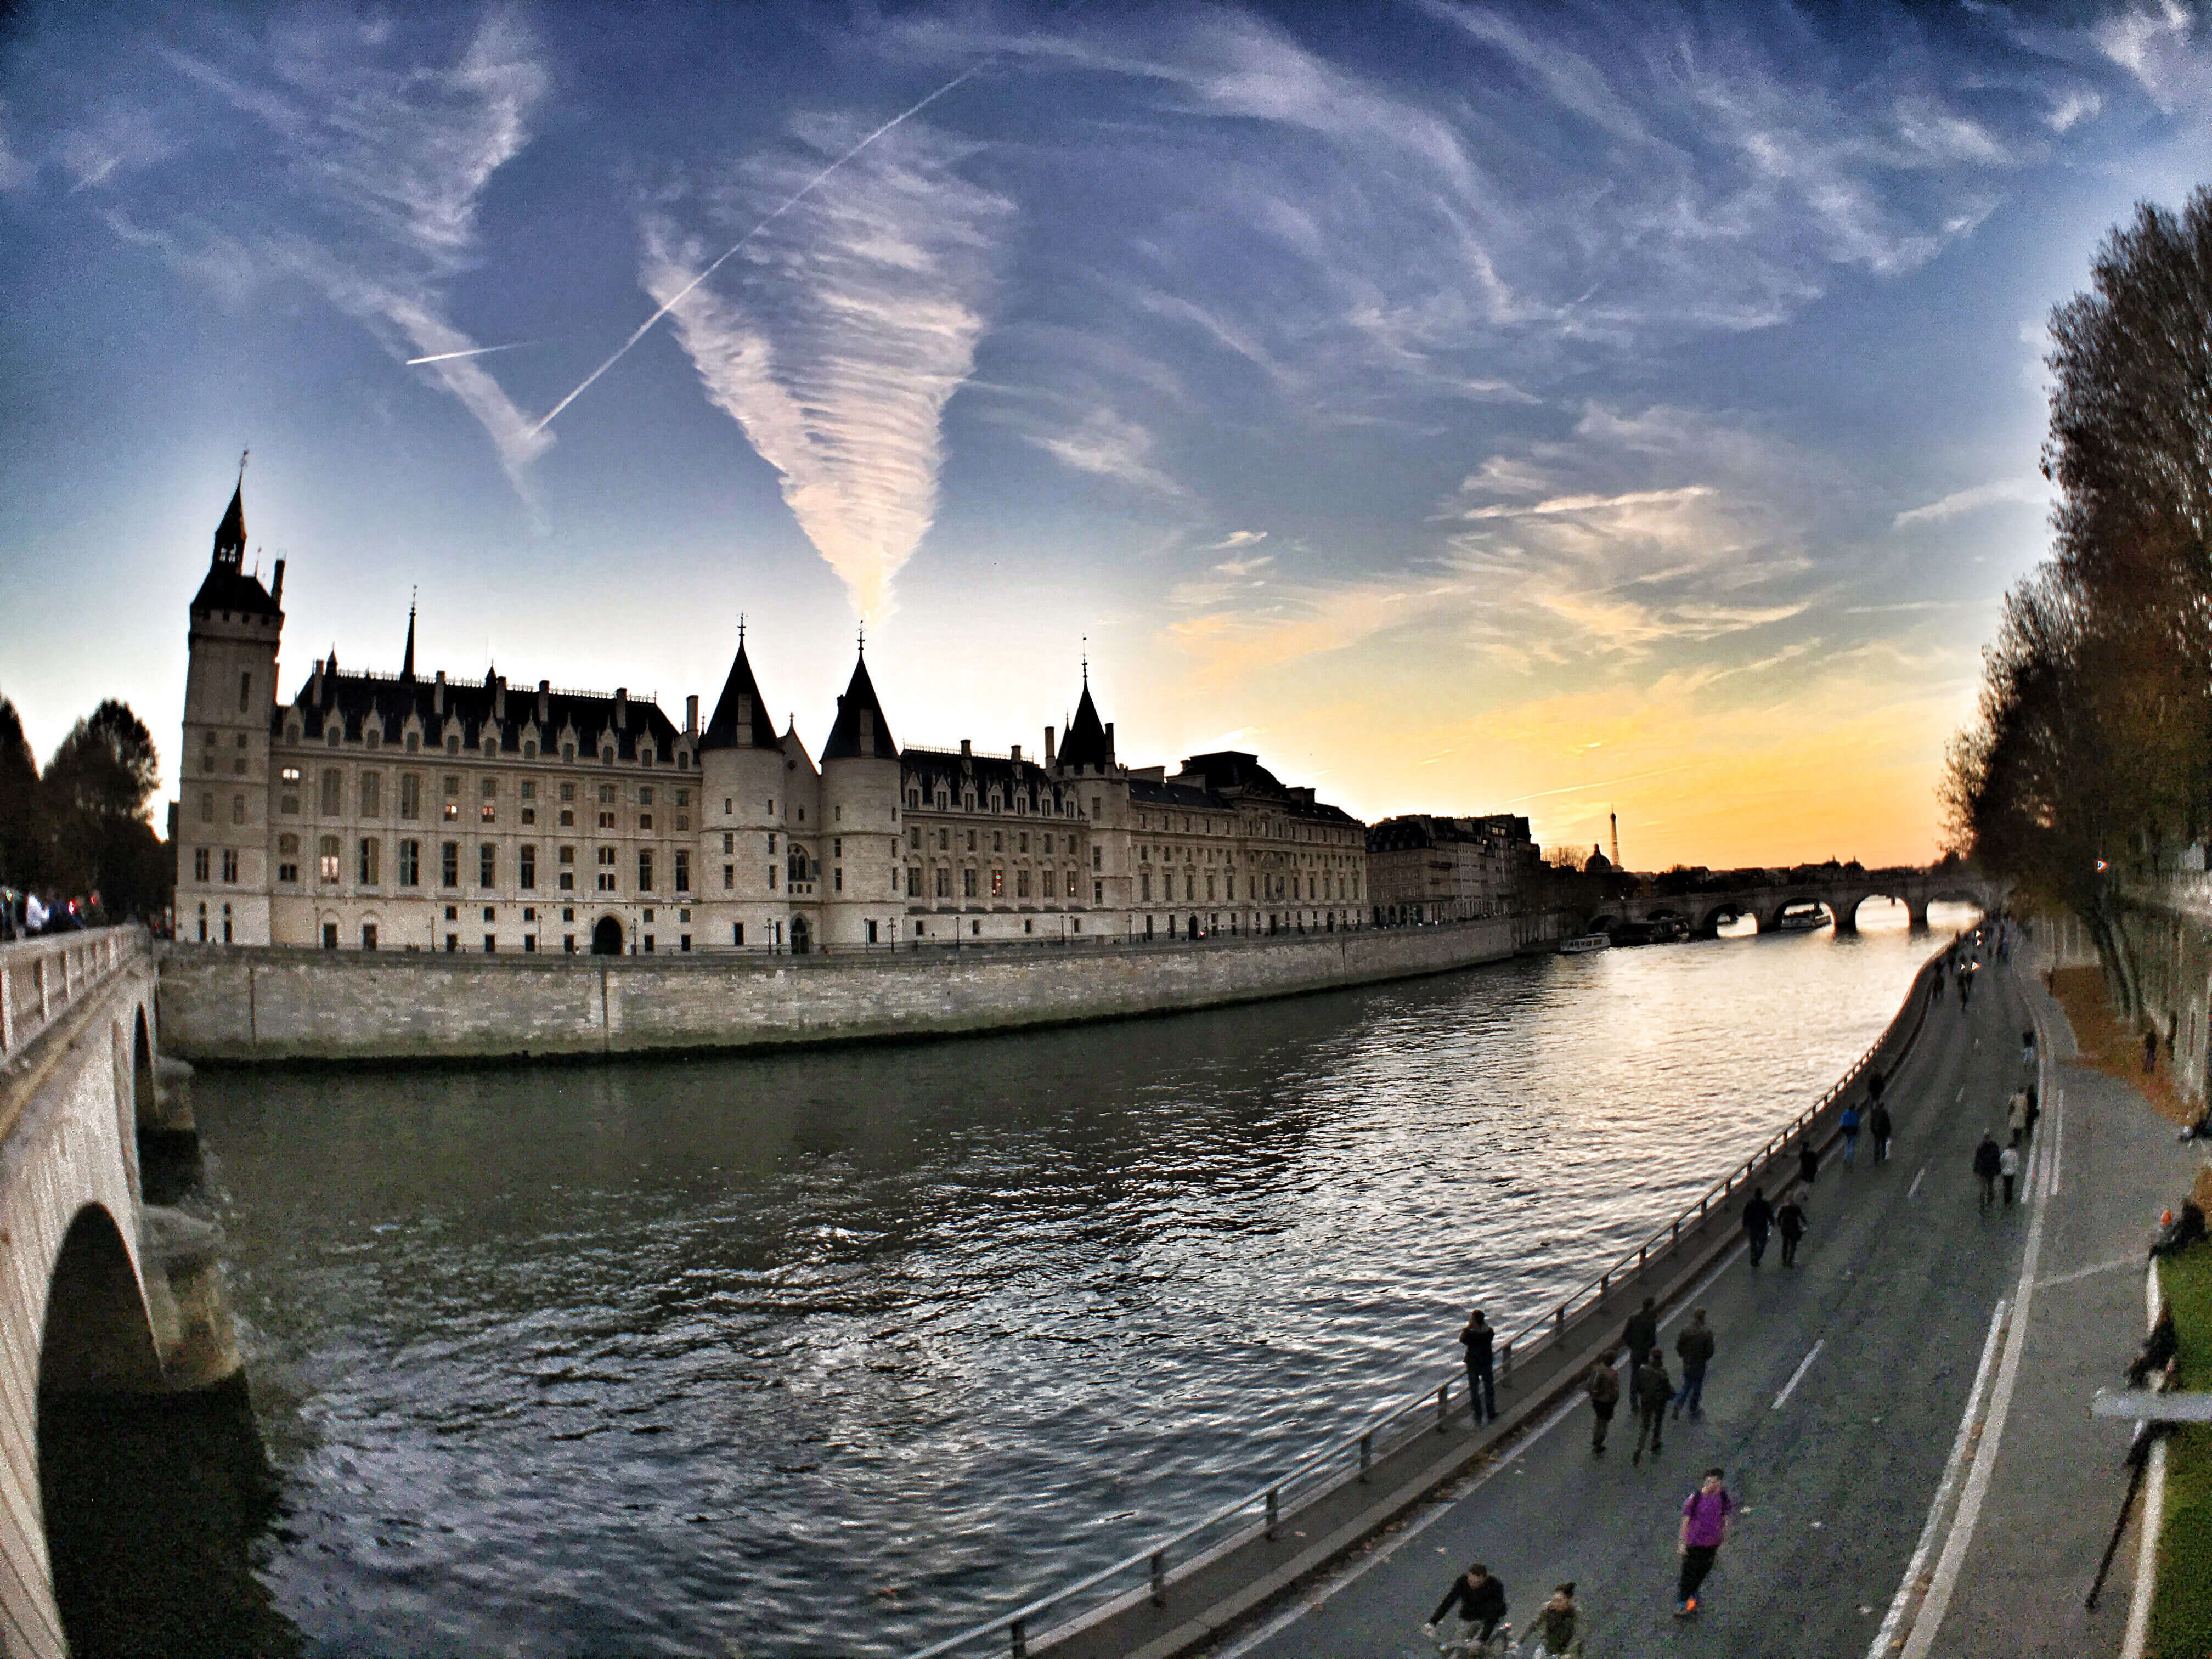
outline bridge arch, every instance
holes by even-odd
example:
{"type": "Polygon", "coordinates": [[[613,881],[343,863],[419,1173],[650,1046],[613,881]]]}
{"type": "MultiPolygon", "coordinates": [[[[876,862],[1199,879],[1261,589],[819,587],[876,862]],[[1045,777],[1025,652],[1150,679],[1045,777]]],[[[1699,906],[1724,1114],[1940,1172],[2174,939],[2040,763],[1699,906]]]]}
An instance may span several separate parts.
{"type": "Polygon", "coordinates": [[[114,1218],[103,1204],[86,1203],[74,1214],[49,1273],[39,1354],[38,1388],[42,1401],[58,1395],[127,1395],[156,1391],[162,1384],[162,1369],[137,1267],[114,1218]]]}

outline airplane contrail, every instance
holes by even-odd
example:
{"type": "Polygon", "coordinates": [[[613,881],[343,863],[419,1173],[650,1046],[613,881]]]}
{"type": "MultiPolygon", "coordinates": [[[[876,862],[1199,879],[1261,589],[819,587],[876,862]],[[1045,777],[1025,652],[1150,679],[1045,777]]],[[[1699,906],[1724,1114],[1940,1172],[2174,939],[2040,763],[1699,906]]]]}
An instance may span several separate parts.
{"type": "Polygon", "coordinates": [[[405,360],[405,366],[429,364],[456,359],[471,357],[517,349],[539,343],[535,340],[445,352],[405,360]]]}
{"type": "Polygon", "coordinates": [[[750,240],[883,136],[967,82],[993,61],[988,56],[866,136],[762,219],[666,302],[660,306],[604,362],[554,406],[530,431],[532,437],[538,434],[644,337],[665,315],[750,240]]]}

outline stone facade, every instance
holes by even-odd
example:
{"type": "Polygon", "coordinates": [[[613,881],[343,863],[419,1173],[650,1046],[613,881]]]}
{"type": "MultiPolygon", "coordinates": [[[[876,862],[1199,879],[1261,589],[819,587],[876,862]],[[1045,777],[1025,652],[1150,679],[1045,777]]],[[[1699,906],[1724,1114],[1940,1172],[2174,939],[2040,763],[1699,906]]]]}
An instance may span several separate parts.
{"type": "Polygon", "coordinates": [[[178,811],[177,938],[191,943],[478,954],[806,953],[999,941],[1334,933],[1361,926],[1368,908],[1365,826],[1236,751],[1194,757],[1175,775],[1122,766],[1087,684],[1062,742],[1048,727],[1042,757],[898,746],[863,660],[857,663],[818,758],[770,718],[741,635],[727,679],[703,729],[692,696],[680,726],[647,698],[416,672],[412,615],[398,674],[341,671],[334,655],[318,660],[288,703],[276,701],[283,562],[270,588],[244,571],[243,499],[234,494],[192,608],[178,811]]]}
{"type": "Polygon", "coordinates": [[[1540,850],[1531,839],[1528,819],[1510,814],[1473,818],[1410,815],[1381,821],[1366,830],[1366,845],[1375,921],[1378,925],[1395,926],[1489,918],[1516,914],[1527,908],[1540,872],[1540,850]]]}

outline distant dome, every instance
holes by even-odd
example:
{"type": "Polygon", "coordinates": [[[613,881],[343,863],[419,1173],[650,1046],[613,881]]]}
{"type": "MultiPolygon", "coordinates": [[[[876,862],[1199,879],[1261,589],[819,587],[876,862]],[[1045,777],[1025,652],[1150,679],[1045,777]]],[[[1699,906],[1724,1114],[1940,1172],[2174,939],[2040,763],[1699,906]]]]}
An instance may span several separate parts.
{"type": "Polygon", "coordinates": [[[1592,853],[1583,867],[1585,873],[1599,873],[1610,872],[1613,867],[1611,862],[1598,847],[1594,845],[1592,853]]]}

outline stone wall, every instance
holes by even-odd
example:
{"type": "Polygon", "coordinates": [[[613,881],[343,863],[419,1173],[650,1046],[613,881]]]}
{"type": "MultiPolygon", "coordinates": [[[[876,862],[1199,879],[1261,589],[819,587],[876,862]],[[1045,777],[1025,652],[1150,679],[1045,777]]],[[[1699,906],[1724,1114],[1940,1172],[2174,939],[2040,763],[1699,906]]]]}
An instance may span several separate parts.
{"type": "Polygon", "coordinates": [[[196,1061],[343,1062],[685,1052],[947,1034],[1158,1013],[1451,970],[1514,955],[1516,924],[1510,919],[1441,927],[1164,945],[1130,945],[800,957],[461,956],[175,945],[161,961],[160,1010],[165,1051],[196,1061]]]}
{"type": "Polygon", "coordinates": [[[2142,1023],[2156,1030],[2161,1041],[2161,1061],[2184,1098],[2203,1101],[2212,1066],[2212,885],[2198,875],[2126,890],[2115,907],[2113,934],[2124,958],[2119,966],[2125,994],[2135,1002],[2142,1023]]]}

